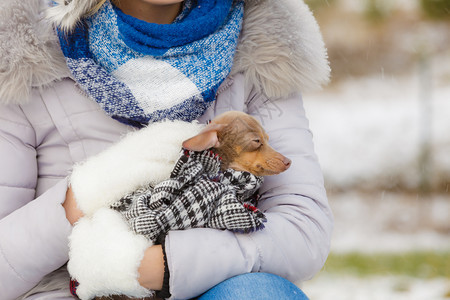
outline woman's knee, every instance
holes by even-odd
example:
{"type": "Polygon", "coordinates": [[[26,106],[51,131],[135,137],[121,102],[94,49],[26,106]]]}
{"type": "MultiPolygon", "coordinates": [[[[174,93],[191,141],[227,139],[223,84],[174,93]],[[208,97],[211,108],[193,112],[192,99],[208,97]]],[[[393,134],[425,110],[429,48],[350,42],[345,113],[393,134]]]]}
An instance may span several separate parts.
{"type": "Polygon", "coordinates": [[[211,299],[218,300],[252,299],[270,300],[275,299],[298,300],[305,300],[309,298],[295,285],[282,277],[273,274],[265,273],[247,273],[230,278],[220,283],[208,291],[198,298],[200,300],[207,300],[211,299]]]}

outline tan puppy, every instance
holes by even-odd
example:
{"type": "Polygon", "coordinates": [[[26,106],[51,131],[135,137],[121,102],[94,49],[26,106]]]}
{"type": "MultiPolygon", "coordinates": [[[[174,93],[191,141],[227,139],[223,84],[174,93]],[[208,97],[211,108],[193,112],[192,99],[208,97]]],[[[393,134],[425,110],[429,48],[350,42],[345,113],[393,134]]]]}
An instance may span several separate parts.
{"type": "Polygon", "coordinates": [[[232,168],[241,171],[246,171],[258,176],[274,175],[282,172],[288,169],[292,161],[274,150],[268,143],[269,137],[256,119],[245,113],[237,111],[230,111],[220,115],[213,119],[211,123],[199,134],[183,142],[183,147],[190,150],[199,151],[205,150],[210,148],[222,158],[222,169],[232,168]]]}
{"type": "MultiPolygon", "coordinates": [[[[183,142],[183,147],[189,150],[200,151],[212,148],[214,152],[222,158],[222,169],[232,168],[241,171],[246,171],[258,176],[274,175],[282,172],[290,168],[291,160],[274,150],[268,143],[269,138],[260,124],[256,119],[249,115],[238,111],[229,111],[218,116],[197,135],[183,142]]],[[[113,295],[108,297],[96,297],[97,300],[129,300],[136,299],[121,295],[113,295]]],[[[155,300],[160,299],[155,297],[147,297],[142,300],[155,300]]]]}

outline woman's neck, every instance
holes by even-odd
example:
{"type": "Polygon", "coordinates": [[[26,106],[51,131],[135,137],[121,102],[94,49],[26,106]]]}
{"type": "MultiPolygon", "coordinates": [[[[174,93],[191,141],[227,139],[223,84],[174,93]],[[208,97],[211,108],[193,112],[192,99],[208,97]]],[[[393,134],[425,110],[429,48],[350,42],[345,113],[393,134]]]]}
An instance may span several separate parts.
{"type": "Polygon", "coordinates": [[[141,20],[151,23],[160,24],[171,24],[181,11],[182,1],[174,4],[154,4],[141,0],[117,0],[119,1],[114,1],[116,6],[121,9],[124,13],[134,17],[141,20]]]}

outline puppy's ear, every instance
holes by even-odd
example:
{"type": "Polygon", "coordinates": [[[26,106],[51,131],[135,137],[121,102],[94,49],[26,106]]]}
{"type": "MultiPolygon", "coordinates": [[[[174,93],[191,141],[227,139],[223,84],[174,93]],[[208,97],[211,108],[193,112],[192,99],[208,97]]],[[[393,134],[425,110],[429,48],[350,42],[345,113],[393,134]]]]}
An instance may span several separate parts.
{"type": "Polygon", "coordinates": [[[211,123],[204,128],[199,134],[187,140],[182,143],[182,147],[188,150],[198,151],[202,151],[211,148],[215,148],[219,147],[220,143],[219,142],[217,133],[227,125],[223,124],[217,124],[211,123]]]}

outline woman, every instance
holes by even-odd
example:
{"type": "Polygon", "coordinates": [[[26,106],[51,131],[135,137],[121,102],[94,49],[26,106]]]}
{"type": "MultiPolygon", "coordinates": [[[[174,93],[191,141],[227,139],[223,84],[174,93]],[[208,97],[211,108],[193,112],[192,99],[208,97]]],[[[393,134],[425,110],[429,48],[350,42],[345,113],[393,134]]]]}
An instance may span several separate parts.
{"type": "MultiPolygon", "coordinates": [[[[34,287],[43,277],[64,265],[68,258],[68,239],[73,225],[81,216],[67,178],[75,163],[86,160],[118,141],[124,134],[156,121],[168,118],[204,122],[225,111],[241,110],[257,117],[271,137],[271,144],[292,160],[292,166],[287,172],[267,178],[261,190],[260,208],[268,219],[264,230],[251,234],[242,234],[201,228],[169,232],[163,243],[147,249],[139,267],[139,282],[145,289],[162,290],[162,298],[171,294],[174,299],[188,299],[205,293],[216,299],[231,291],[237,292],[224,299],[248,298],[257,299],[271,290],[278,296],[286,292],[299,293],[282,277],[294,282],[310,279],[323,265],[329,252],[332,217],[327,201],[320,169],[313,149],[312,138],[302,105],[300,91],[319,86],[328,80],[329,70],[325,49],[316,22],[303,1],[279,0],[214,1],[210,0],[135,0],[105,1],[85,0],[59,1],[49,10],[46,1],[3,0],[0,6],[0,202],[0,293],[2,299],[14,299],[34,287]]],[[[70,299],[66,292],[56,291],[32,295],[30,299],[70,299]]]]}

